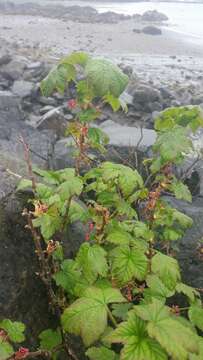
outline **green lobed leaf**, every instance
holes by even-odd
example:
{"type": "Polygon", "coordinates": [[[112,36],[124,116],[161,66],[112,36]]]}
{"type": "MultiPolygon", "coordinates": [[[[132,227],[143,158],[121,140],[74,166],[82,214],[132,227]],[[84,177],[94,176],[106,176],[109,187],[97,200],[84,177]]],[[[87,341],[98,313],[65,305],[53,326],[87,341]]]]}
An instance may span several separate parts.
{"type": "Polygon", "coordinates": [[[92,148],[94,148],[100,151],[101,152],[105,152],[105,148],[104,146],[108,144],[109,140],[109,139],[106,133],[104,133],[101,129],[92,127],[91,126],[88,130],[88,138],[90,142],[92,148]]]}
{"type": "Polygon", "coordinates": [[[192,143],[188,136],[188,130],[179,126],[176,126],[166,132],[160,133],[153,147],[153,150],[156,156],[158,154],[160,155],[160,159],[156,157],[152,164],[151,169],[154,172],[159,171],[160,168],[169,162],[178,163],[183,160],[185,154],[188,154],[192,149],[192,143]],[[154,161],[155,163],[156,166],[154,166],[154,161]]]}
{"type": "Polygon", "coordinates": [[[40,227],[41,233],[45,240],[49,240],[61,227],[62,223],[62,218],[55,207],[56,206],[53,206],[48,209],[47,213],[44,214],[37,218],[33,220],[33,226],[36,227],[40,227]]]}
{"type": "Polygon", "coordinates": [[[124,90],[127,85],[128,81],[128,77],[115,65],[109,61],[102,59],[90,59],[87,63],[85,68],[85,72],[88,81],[93,88],[94,92],[96,96],[102,97],[110,93],[111,94],[116,97],[119,97],[124,90]]]}
{"type": "Polygon", "coordinates": [[[164,301],[168,297],[174,296],[175,290],[172,290],[168,289],[157,275],[148,275],[146,279],[146,281],[148,288],[144,290],[144,297],[151,300],[154,298],[164,301]]]}
{"type": "Polygon", "coordinates": [[[58,286],[62,286],[65,291],[72,296],[75,295],[75,291],[76,283],[77,285],[80,281],[81,274],[79,270],[77,269],[77,265],[74,260],[69,259],[65,259],[61,265],[61,270],[54,274],[53,277],[57,285],[58,286]]]}
{"type": "Polygon", "coordinates": [[[55,91],[57,91],[61,93],[64,93],[66,86],[67,85],[69,81],[74,80],[76,75],[75,67],[73,65],[69,64],[59,64],[53,68],[49,73],[45,79],[43,79],[40,85],[41,91],[44,96],[50,96],[55,91]]]}
{"type": "Polygon", "coordinates": [[[17,190],[18,191],[23,190],[28,188],[32,188],[32,181],[27,179],[24,179],[20,180],[20,181],[18,185],[17,190]]]}
{"type": "Polygon", "coordinates": [[[14,322],[8,319],[5,319],[0,322],[0,329],[2,329],[6,331],[10,340],[16,343],[20,343],[24,341],[25,339],[24,333],[25,329],[25,325],[23,323],[19,322],[14,322]]]}
{"type": "Polygon", "coordinates": [[[87,123],[93,121],[99,117],[100,113],[96,108],[90,108],[83,110],[79,113],[77,115],[80,121],[81,122],[83,123],[87,123]]]}
{"type": "Polygon", "coordinates": [[[6,360],[14,354],[14,351],[12,346],[6,341],[4,341],[0,336],[0,359],[2,360],[6,360]]]}
{"type": "Polygon", "coordinates": [[[114,343],[121,343],[125,345],[121,352],[120,360],[133,360],[137,359],[142,360],[167,360],[167,356],[165,352],[161,347],[159,343],[149,337],[147,333],[146,324],[143,320],[136,316],[135,312],[132,310],[129,314],[127,321],[120,324],[118,326],[107,338],[114,343]]]}
{"type": "Polygon", "coordinates": [[[62,339],[60,330],[59,329],[55,330],[51,329],[47,329],[47,330],[42,331],[39,336],[40,342],[40,347],[41,349],[50,351],[62,343],[62,339]]]}
{"type": "Polygon", "coordinates": [[[122,304],[113,304],[112,307],[112,313],[114,316],[123,320],[126,320],[127,319],[129,310],[131,309],[133,305],[130,303],[126,303],[122,304]]]}
{"type": "Polygon", "coordinates": [[[203,331],[203,307],[195,303],[191,305],[189,310],[188,313],[190,321],[202,331],[203,331]]]}
{"type": "Polygon", "coordinates": [[[198,106],[186,106],[182,107],[173,107],[162,111],[158,118],[156,119],[155,124],[155,129],[158,131],[165,131],[169,130],[174,127],[174,126],[179,125],[183,127],[189,127],[193,132],[197,131],[198,128],[203,126],[203,116],[201,108],[198,106]]]}
{"type": "Polygon", "coordinates": [[[199,292],[195,290],[196,289],[183,283],[178,283],[176,286],[176,290],[178,293],[182,293],[188,297],[191,302],[194,302],[195,298],[200,296],[199,292]]]}
{"type": "Polygon", "coordinates": [[[133,243],[133,237],[118,224],[117,226],[111,226],[108,231],[106,239],[109,242],[113,244],[120,245],[129,245],[132,241],[133,243]]]}
{"type": "Polygon", "coordinates": [[[170,188],[170,189],[174,194],[177,199],[184,200],[190,202],[192,201],[192,196],[190,191],[187,185],[184,184],[176,179],[171,183],[170,188]]]}
{"type": "Polygon", "coordinates": [[[133,279],[136,279],[140,281],[144,280],[146,276],[148,267],[148,260],[143,252],[135,248],[131,248],[127,245],[123,245],[122,247],[116,247],[111,253],[112,274],[115,279],[119,285],[123,285],[133,279]]]}
{"type": "Polygon", "coordinates": [[[159,277],[163,283],[169,290],[173,290],[177,284],[180,280],[181,276],[180,275],[180,271],[179,266],[177,260],[171,257],[158,252],[152,259],[152,272],[158,275],[159,277]]]}
{"type": "Polygon", "coordinates": [[[64,330],[70,333],[76,334],[81,336],[85,345],[88,346],[97,341],[104,331],[107,325],[107,319],[108,311],[107,306],[109,303],[120,302],[125,302],[125,300],[118,289],[112,288],[102,288],[90,287],[85,290],[82,297],[76,301],[65,310],[62,316],[62,322],[64,330]]]}
{"type": "Polygon", "coordinates": [[[61,60],[61,63],[76,65],[78,65],[85,66],[89,58],[89,56],[88,54],[84,52],[80,52],[74,51],[69,55],[65,57],[61,60]]]}
{"type": "Polygon", "coordinates": [[[80,195],[80,192],[81,194],[83,188],[83,184],[81,180],[78,178],[76,177],[71,180],[68,180],[64,182],[59,186],[57,191],[61,198],[64,201],[75,195],[80,195]]]}
{"type": "Polygon", "coordinates": [[[80,221],[84,222],[88,220],[88,214],[87,209],[86,209],[78,202],[72,199],[70,205],[69,209],[68,216],[70,223],[77,222],[75,221],[80,221]]]}
{"type": "Polygon", "coordinates": [[[119,358],[117,354],[113,351],[109,349],[104,346],[99,346],[101,347],[93,347],[89,348],[86,352],[86,354],[90,360],[118,360],[119,358]]]}
{"type": "Polygon", "coordinates": [[[121,105],[119,98],[116,97],[109,93],[110,94],[105,95],[104,97],[104,101],[109,104],[112,108],[114,112],[118,111],[120,109],[121,105]]]}
{"type": "Polygon", "coordinates": [[[88,243],[83,243],[85,244],[82,244],[77,255],[76,260],[77,263],[83,274],[83,275],[88,282],[92,283],[96,280],[99,275],[103,277],[107,276],[108,266],[106,256],[107,255],[105,250],[100,246],[96,244],[92,245],[88,243]]]}
{"type": "Polygon", "coordinates": [[[147,327],[147,331],[150,337],[155,339],[167,352],[174,360],[187,360],[190,353],[198,353],[199,349],[198,338],[194,332],[190,328],[185,326],[178,320],[171,316],[169,308],[164,305],[161,301],[154,299],[151,304],[134,306],[135,311],[138,316],[145,321],[148,321],[147,327]]]}

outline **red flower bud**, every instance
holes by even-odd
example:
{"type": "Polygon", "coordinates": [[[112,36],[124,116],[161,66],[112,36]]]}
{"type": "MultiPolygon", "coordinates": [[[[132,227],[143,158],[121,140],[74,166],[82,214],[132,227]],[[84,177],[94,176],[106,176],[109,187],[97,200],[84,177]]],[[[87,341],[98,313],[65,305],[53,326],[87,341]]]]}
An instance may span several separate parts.
{"type": "Polygon", "coordinates": [[[29,353],[29,349],[28,348],[20,347],[19,349],[15,354],[15,360],[25,359],[29,353]]]}
{"type": "Polygon", "coordinates": [[[90,235],[91,234],[87,233],[85,235],[85,241],[89,241],[90,239],[90,235]]]}
{"type": "Polygon", "coordinates": [[[68,106],[68,108],[72,109],[76,108],[77,105],[77,101],[74,99],[70,99],[72,100],[69,100],[67,104],[68,106]]]}
{"type": "Polygon", "coordinates": [[[86,126],[82,127],[82,132],[83,136],[87,136],[88,132],[88,128],[89,127],[86,126]]]}
{"type": "Polygon", "coordinates": [[[94,224],[93,223],[89,223],[89,230],[92,231],[94,230],[94,224]]]}
{"type": "Polygon", "coordinates": [[[4,341],[6,341],[8,337],[8,336],[5,330],[0,330],[0,338],[4,341]]]}

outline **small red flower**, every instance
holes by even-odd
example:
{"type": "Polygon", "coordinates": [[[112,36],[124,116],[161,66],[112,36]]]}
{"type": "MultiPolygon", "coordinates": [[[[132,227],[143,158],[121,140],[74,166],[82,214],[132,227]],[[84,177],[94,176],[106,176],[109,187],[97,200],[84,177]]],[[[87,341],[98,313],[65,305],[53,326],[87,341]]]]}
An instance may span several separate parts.
{"type": "Polygon", "coordinates": [[[1,330],[0,331],[0,338],[4,341],[6,341],[8,337],[7,333],[5,332],[7,331],[1,330]]]}
{"type": "Polygon", "coordinates": [[[91,234],[87,233],[85,235],[85,241],[89,241],[90,239],[90,235],[91,234]]]}
{"type": "Polygon", "coordinates": [[[25,359],[29,353],[29,349],[28,348],[20,347],[19,349],[15,354],[15,360],[25,359]]]}
{"type": "Polygon", "coordinates": [[[89,223],[89,230],[92,231],[94,230],[94,223],[89,223]]]}
{"type": "Polygon", "coordinates": [[[89,127],[86,126],[82,127],[82,134],[83,136],[87,136],[88,132],[88,128],[89,127]]]}
{"type": "Polygon", "coordinates": [[[74,99],[70,99],[72,100],[69,100],[67,104],[68,106],[68,108],[72,109],[76,108],[77,105],[77,101],[74,99]]]}

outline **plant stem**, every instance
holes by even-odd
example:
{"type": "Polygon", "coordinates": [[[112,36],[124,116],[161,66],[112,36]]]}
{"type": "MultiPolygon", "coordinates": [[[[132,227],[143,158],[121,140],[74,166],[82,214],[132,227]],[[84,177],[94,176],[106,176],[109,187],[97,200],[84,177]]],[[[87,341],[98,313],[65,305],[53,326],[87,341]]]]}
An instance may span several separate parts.
{"type": "Polygon", "coordinates": [[[114,326],[117,327],[118,325],[116,320],[108,306],[107,307],[107,311],[109,318],[114,326]]]}

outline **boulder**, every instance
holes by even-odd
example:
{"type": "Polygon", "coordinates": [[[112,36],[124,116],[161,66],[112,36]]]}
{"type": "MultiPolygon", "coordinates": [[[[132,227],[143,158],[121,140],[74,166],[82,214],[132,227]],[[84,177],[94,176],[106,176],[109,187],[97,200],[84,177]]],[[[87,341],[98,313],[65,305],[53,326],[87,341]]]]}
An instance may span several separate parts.
{"type": "Polygon", "coordinates": [[[66,120],[62,111],[61,107],[60,107],[50,110],[41,117],[39,121],[36,125],[36,128],[40,130],[46,129],[50,129],[54,131],[58,136],[64,135],[64,133],[67,127],[67,120],[66,120]]]}
{"type": "Polygon", "coordinates": [[[13,59],[13,60],[8,63],[9,64],[4,65],[0,68],[0,72],[4,77],[5,78],[13,81],[18,79],[21,78],[26,67],[26,65],[25,61],[22,60],[24,59],[13,59]]]}
{"type": "Polygon", "coordinates": [[[203,102],[203,94],[199,94],[197,95],[196,95],[192,97],[192,101],[191,101],[193,105],[201,105],[203,102]]]}
{"type": "Polygon", "coordinates": [[[203,280],[203,262],[198,251],[198,247],[200,246],[200,241],[203,236],[203,224],[202,220],[203,216],[203,198],[197,198],[190,204],[170,198],[165,198],[171,205],[189,216],[193,219],[193,224],[192,228],[187,231],[185,235],[177,244],[179,250],[177,254],[178,259],[181,267],[183,280],[186,284],[193,286],[196,288],[202,288],[203,280]]]}
{"type": "Polygon", "coordinates": [[[132,84],[128,90],[128,91],[133,97],[133,103],[136,104],[141,104],[146,106],[149,102],[150,103],[154,102],[159,101],[157,102],[161,101],[161,95],[159,90],[149,85],[141,85],[135,86],[137,85],[132,84]]]}
{"type": "Polygon", "coordinates": [[[2,54],[4,55],[0,55],[0,66],[5,65],[7,65],[11,60],[12,59],[10,55],[8,54],[2,54]]]}
{"type": "Polygon", "coordinates": [[[25,98],[26,97],[31,96],[34,88],[34,84],[32,82],[21,80],[15,80],[12,87],[12,92],[17,95],[21,98],[25,98]]]}
{"type": "Polygon", "coordinates": [[[144,34],[151,35],[160,35],[162,34],[162,30],[154,26],[147,26],[143,28],[142,31],[144,34]]]}
{"type": "Polygon", "coordinates": [[[142,135],[141,133],[141,129],[139,128],[124,126],[117,124],[111,120],[108,120],[101,124],[100,126],[105,133],[109,136],[109,145],[111,145],[119,147],[137,147],[138,143],[139,144],[138,149],[141,150],[146,150],[153,145],[156,139],[156,133],[154,130],[146,129],[142,129],[142,135]]]}
{"type": "Polygon", "coordinates": [[[144,12],[144,14],[142,16],[142,20],[145,21],[154,22],[158,22],[167,21],[168,19],[168,17],[164,14],[160,12],[159,12],[156,10],[151,10],[144,12]]]}
{"type": "Polygon", "coordinates": [[[9,91],[0,91],[0,116],[1,120],[4,120],[4,122],[17,121],[21,120],[24,118],[24,114],[22,112],[20,105],[20,101],[18,96],[9,91]]]}

